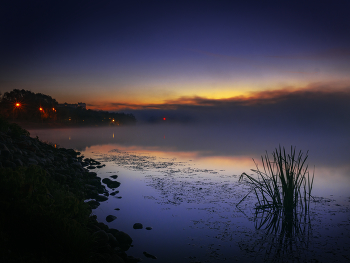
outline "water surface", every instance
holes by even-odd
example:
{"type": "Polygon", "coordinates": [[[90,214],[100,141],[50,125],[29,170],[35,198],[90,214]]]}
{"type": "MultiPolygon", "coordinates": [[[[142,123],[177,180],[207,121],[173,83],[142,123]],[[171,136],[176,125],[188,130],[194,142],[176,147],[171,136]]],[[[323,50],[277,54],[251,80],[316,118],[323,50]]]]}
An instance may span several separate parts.
{"type": "Polygon", "coordinates": [[[141,254],[145,251],[158,257],[158,262],[221,262],[225,261],[270,262],[318,260],[322,262],[345,262],[350,260],[350,196],[349,192],[350,180],[350,141],[347,131],[335,130],[292,129],[286,128],[271,129],[258,127],[237,127],[233,125],[163,125],[157,124],[119,127],[31,130],[31,136],[37,136],[42,140],[57,144],[60,147],[73,148],[79,151],[86,157],[97,159],[107,166],[93,170],[102,178],[117,174],[120,183],[119,192],[93,211],[103,223],[107,215],[112,214],[118,216],[109,226],[129,233],[134,242],[128,253],[149,262],[154,261],[141,254]],[[272,218],[262,225],[254,215],[255,197],[250,197],[237,208],[236,205],[247,192],[247,188],[238,181],[239,175],[255,167],[252,159],[259,163],[261,155],[271,152],[280,145],[289,148],[291,145],[304,152],[309,151],[308,163],[310,172],[316,172],[313,193],[318,201],[313,204],[307,221],[301,221],[288,228],[288,220],[282,225],[271,224],[272,218]],[[143,223],[145,229],[135,230],[132,227],[135,222],[143,223]],[[148,225],[153,230],[145,230],[148,225]]]}

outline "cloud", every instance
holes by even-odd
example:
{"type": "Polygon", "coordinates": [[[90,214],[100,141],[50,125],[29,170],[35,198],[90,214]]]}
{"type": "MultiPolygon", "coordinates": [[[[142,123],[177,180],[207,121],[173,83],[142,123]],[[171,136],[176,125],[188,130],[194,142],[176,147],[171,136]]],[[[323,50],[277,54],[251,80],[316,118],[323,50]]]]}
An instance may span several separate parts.
{"type": "Polygon", "coordinates": [[[310,129],[319,129],[318,132],[327,129],[350,130],[350,86],[341,85],[340,83],[313,83],[304,88],[292,87],[276,90],[269,90],[258,92],[253,92],[245,96],[241,96],[224,99],[213,99],[200,97],[196,96],[192,97],[182,97],[172,100],[167,100],[160,104],[104,103],[105,109],[134,113],[139,120],[144,121],[150,120],[155,121],[160,120],[165,116],[171,116],[171,119],[178,122],[214,123],[221,122],[231,123],[232,125],[248,127],[254,129],[260,129],[267,126],[274,127],[298,127],[310,129]]]}
{"type": "MultiPolygon", "coordinates": [[[[262,62],[257,60],[238,57],[231,56],[208,52],[206,51],[195,49],[184,49],[186,50],[197,53],[212,57],[214,57],[232,62],[244,64],[247,64],[256,68],[263,69],[268,69],[280,72],[290,73],[294,74],[313,75],[318,74],[318,72],[317,71],[313,72],[309,71],[300,71],[286,70],[282,70],[281,67],[272,65],[265,62],[262,62]]],[[[297,57],[272,56],[268,56],[266,57],[275,58],[292,58],[296,59],[297,57]]],[[[337,51],[333,51],[334,54],[340,55],[341,51],[339,50],[337,51]]],[[[345,50],[341,53],[344,54],[348,54],[345,50]]],[[[323,56],[327,55],[328,54],[323,54],[323,56]]],[[[305,56],[304,59],[306,59],[305,56]]]]}
{"type": "Polygon", "coordinates": [[[302,54],[291,56],[278,55],[268,56],[266,57],[275,58],[287,59],[304,60],[313,60],[334,59],[348,59],[350,56],[350,49],[344,48],[331,48],[333,49],[329,49],[318,52],[307,54],[302,54]]]}

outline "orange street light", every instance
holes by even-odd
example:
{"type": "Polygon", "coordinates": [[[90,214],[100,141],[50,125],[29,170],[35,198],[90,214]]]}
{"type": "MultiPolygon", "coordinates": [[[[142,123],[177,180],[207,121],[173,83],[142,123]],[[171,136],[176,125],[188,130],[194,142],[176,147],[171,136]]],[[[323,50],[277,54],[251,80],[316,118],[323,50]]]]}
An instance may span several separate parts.
{"type": "Polygon", "coordinates": [[[20,107],[22,105],[20,103],[16,103],[15,105],[16,107],[20,107]]]}
{"type": "Polygon", "coordinates": [[[43,108],[41,107],[38,109],[41,111],[43,111],[43,108]]]}

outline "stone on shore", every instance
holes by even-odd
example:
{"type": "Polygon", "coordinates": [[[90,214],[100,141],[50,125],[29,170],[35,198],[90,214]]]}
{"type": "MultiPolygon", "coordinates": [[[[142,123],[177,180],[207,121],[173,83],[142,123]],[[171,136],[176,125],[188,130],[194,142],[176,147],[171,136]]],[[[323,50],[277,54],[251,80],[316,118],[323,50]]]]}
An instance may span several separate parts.
{"type": "Polygon", "coordinates": [[[140,223],[135,223],[133,226],[134,229],[142,229],[143,227],[144,226],[140,223]]]}
{"type": "Polygon", "coordinates": [[[112,180],[108,178],[105,178],[101,181],[107,185],[107,187],[112,188],[110,189],[116,188],[120,186],[120,182],[114,181],[112,181],[112,180]]]}
{"type": "Polygon", "coordinates": [[[99,202],[103,202],[108,200],[108,197],[101,195],[97,195],[96,197],[95,195],[95,200],[99,202]]]}
{"type": "Polygon", "coordinates": [[[106,220],[108,223],[114,221],[117,217],[112,215],[108,215],[106,218],[106,220]]]}
{"type": "Polygon", "coordinates": [[[144,255],[148,258],[157,259],[157,257],[146,252],[143,252],[144,255]]]}

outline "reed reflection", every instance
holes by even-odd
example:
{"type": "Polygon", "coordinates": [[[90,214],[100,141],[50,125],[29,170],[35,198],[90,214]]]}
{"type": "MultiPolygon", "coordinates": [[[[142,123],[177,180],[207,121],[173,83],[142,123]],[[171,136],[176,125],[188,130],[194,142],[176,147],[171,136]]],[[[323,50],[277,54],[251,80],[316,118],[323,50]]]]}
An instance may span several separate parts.
{"type": "Polygon", "coordinates": [[[260,253],[264,252],[263,262],[272,262],[299,261],[302,252],[307,252],[310,241],[311,221],[309,216],[310,202],[312,198],[311,194],[314,176],[310,177],[306,167],[304,165],[308,154],[304,157],[301,151],[296,156],[295,149],[291,148],[291,152],[287,155],[284,148],[279,147],[272,155],[272,160],[270,160],[268,154],[262,158],[263,170],[259,169],[258,164],[256,170],[252,170],[256,175],[241,174],[240,180],[247,184],[250,188],[249,193],[237,204],[239,205],[250,193],[254,193],[257,200],[254,217],[255,230],[263,230],[261,239],[255,242],[254,247],[255,253],[260,253]]]}
{"type": "Polygon", "coordinates": [[[251,255],[254,255],[256,262],[307,262],[310,258],[309,248],[312,243],[312,237],[313,237],[311,220],[309,215],[303,214],[287,214],[280,209],[276,210],[256,209],[254,217],[254,224],[257,231],[258,237],[254,239],[252,243],[247,243],[246,240],[241,242],[240,247],[243,251],[247,252],[251,255]]]}

